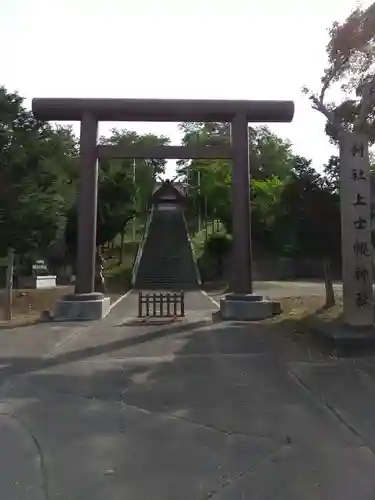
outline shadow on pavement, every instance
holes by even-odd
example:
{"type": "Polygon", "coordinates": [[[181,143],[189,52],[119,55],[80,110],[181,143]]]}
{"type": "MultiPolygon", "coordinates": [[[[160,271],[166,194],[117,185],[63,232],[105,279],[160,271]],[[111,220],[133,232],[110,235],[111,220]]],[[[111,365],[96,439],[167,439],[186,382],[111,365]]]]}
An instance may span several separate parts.
{"type": "Polygon", "coordinates": [[[78,500],[110,498],[172,500],[227,500],[235,498],[286,498],[290,500],[328,498],[373,499],[375,457],[369,446],[329,411],[296,377],[294,367],[306,363],[330,362],[326,350],[317,344],[314,350],[295,337],[291,323],[246,324],[220,323],[209,326],[198,321],[183,330],[181,325],[161,328],[139,334],[135,328],[124,328],[124,339],[91,346],[93,336],[87,335],[78,349],[45,359],[14,357],[0,359],[3,374],[15,375],[14,383],[3,389],[3,398],[17,416],[27,423],[43,451],[50,496],[78,500]]]}

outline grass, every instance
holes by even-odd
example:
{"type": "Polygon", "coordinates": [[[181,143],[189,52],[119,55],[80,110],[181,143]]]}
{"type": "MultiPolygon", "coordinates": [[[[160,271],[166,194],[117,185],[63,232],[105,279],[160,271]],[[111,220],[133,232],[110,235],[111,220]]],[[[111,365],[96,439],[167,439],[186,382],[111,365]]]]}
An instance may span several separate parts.
{"type": "Polygon", "coordinates": [[[311,295],[309,296],[288,297],[280,299],[282,313],[266,321],[278,323],[288,322],[296,330],[302,332],[306,332],[312,329],[340,325],[342,321],[342,300],[336,297],[336,304],[328,309],[325,305],[325,298],[321,295],[311,295]]]}
{"type": "MultiPolygon", "coordinates": [[[[197,260],[201,258],[203,254],[206,240],[206,226],[204,225],[201,230],[197,232],[194,236],[191,237],[192,245],[194,250],[195,256],[197,260]]],[[[209,221],[207,225],[207,232],[208,236],[214,233],[221,233],[225,234],[225,229],[221,222],[217,223],[217,221],[209,221]],[[214,232],[214,222],[215,224],[215,230],[214,232]]]]}
{"type": "Polygon", "coordinates": [[[265,326],[274,330],[288,340],[291,351],[295,350],[300,353],[304,352],[304,358],[316,360],[337,358],[338,353],[344,353],[339,345],[322,333],[328,329],[339,329],[344,328],[342,317],[343,307],[341,298],[336,298],[336,304],[328,309],[325,305],[325,297],[314,295],[310,296],[289,297],[281,299],[282,313],[263,322],[265,326]]]}
{"type": "MultiPolygon", "coordinates": [[[[200,273],[203,285],[205,289],[207,284],[207,280],[215,279],[215,275],[217,274],[217,266],[216,259],[207,251],[206,242],[207,235],[209,237],[213,234],[226,234],[224,226],[216,221],[208,222],[206,234],[206,227],[204,226],[201,231],[197,232],[194,236],[191,237],[192,247],[194,254],[200,273]]],[[[211,287],[215,288],[218,286],[211,282],[211,287]]]]}
{"type": "Polygon", "coordinates": [[[283,314],[287,314],[289,318],[292,318],[299,321],[305,320],[312,316],[322,319],[336,316],[341,309],[341,301],[338,300],[338,304],[327,310],[324,306],[324,297],[321,295],[311,295],[309,296],[288,297],[281,299],[283,314]]]}
{"type": "Polygon", "coordinates": [[[276,353],[279,358],[287,362],[306,361],[327,361],[337,357],[341,350],[337,348],[337,344],[329,340],[325,336],[317,334],[316,327],[324,322],[331,324],[341,319],[342,307],[341,302],[329,309],[324,308],[324,296],[312,295],[310,296],[287,297],[280,300],[282,309],[282,314],[263,320],[239,323],[236,327],[243,330],[247,335],[256,337],[263,347],[264,352],[276,353]]]}
{"type": "Polygon", "coordinates": [[[105,268],[104,273],[107,287],[109,292],[124,293],[130,288],[131,283],[132,269],[135,257],[138,249],[139,241],[126,241],[124,244],[123,258],[121,264],[119,261],[119,249],[115,248],[112,252],[105,256],[105,268]]]}

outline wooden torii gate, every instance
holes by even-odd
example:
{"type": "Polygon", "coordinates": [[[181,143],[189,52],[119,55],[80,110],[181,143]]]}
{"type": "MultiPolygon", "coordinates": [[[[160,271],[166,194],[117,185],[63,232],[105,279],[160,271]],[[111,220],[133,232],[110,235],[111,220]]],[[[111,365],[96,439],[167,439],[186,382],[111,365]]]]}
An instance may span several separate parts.
{"type": "MultiPolygon", "coordinates": [[[[78,226],[77,274],[75,295],[66,298],[66,302],[75,302],[75,310],[79,310],[78,303],[82,303],[81,319],[88,319],[82,311],[93,311],[93,305],[85,307],[90,302],[100,303],[102,296],[94,293],[97,208],[98,180],[98,159],[105,158],[224,159],[231,159],[233,163],[232,185],[233,193],[233,242],[232,273],[230,286],[235,303],[244,302],[250,298],[252,303],[258,299],[252,295],[251,251],[250,189],[249,148],[248,123],[291,122],[294,114],[294,102],[288,101],[199,100],[149,99],[34,98],[32,102],[32,109],[36,118],[44,120],[59,121],[80,121],[80,184],[78,226]],[[163,122],[231,122],[231,144],[222,146],[189,147],[185,146],[161,146],[153,147],[97,145],[98,121],[163,122]]],[[[93,315],[93,319],[106,313],[99,311],[93,315]]]]}

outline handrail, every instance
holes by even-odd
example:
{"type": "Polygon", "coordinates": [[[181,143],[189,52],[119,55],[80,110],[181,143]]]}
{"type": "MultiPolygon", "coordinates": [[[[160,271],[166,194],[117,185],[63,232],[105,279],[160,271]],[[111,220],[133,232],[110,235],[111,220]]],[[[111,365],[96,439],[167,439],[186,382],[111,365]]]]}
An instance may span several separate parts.
{"type": "Polygon", "coordinates": [[[151,211],[148,217],[147,218],[144,232],[141,240],[139,244],[136,256],[134,260],[132,272],[131,286],[134,287],[135,285],[136,280],[138,272],[140,262],[143,252],[144,245],[148,236],[150,224],[154,214],[154,208],[152,205],[151,211]]]}
{"type": "Polygon", "coordinates": [[[195,253],[195,249],[194,249],[190,235],[188,230],[187,223],[184,213],[182,211],[182,217],[186,232],[187,235],[190,248],[196,275],[198,285],[201,285],[202,283],[201,277],[195,253]]]}

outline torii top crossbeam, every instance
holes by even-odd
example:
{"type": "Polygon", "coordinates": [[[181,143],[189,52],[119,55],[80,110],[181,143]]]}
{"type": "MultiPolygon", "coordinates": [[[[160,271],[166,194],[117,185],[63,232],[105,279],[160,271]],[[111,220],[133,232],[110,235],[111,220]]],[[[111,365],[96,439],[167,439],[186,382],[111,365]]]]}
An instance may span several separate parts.
{"type": "Polygon", "coordinates": [[[291,122],[294,114],[294,103],[290,101],[252,100],[201,100],[179,99],[142,99],[92,98],[35,98],[32,102],[32,109],[36,118],[44,120],[65,121],[77,121],[81,120],[83,113],[90,113],[99,121],[122,121],[179,122],[183,121],[204,122],[230,122],[236,114],[240,113],[245,115],[248,121],[261,123],[272,122],[291,122]]]}

